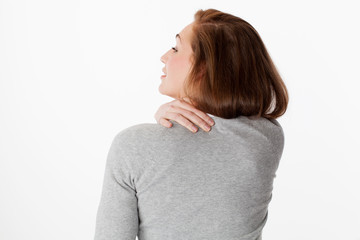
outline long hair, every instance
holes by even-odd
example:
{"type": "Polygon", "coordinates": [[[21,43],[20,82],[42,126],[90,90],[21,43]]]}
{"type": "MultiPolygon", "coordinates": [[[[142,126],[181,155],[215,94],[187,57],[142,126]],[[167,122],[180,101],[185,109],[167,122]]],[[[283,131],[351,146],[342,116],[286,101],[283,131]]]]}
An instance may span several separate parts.
{"type": "Polygon", "coordinates": [[[193,51],[192,62],[192,67],[184,83],[184,92],[194,106],[200,110],[227,119],[240,116],[263,117],[270,119],[275,119],[285,113],[288,103],[288,91],[269,54],[257,31],[246,21],[238,17],[213,9],[204,10],[200,9],[194,15],[193,33],[191,41],[191,46],[193,51]]]}

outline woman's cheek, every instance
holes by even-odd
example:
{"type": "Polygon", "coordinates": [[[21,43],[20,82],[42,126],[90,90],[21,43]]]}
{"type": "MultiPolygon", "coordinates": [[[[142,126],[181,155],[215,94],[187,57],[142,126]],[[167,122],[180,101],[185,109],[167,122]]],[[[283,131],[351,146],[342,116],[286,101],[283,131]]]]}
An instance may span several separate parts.
{"type": "Polygon", "coordinates": [[[188,71],[190,64],[187,58],[183,56],[182,56],[175,59],[174,58],[172,64],[173,68],[173,72],[175,72],[177,76],[181,78],[185,77],[188,71]]]}

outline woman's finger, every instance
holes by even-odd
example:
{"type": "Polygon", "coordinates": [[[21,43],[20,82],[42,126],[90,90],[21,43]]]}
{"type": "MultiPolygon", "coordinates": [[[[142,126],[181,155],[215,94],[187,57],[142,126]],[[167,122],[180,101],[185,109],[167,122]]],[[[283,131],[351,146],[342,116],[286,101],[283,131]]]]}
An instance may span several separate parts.
{"type": "Polygon", "coordinates": [[[173,120],[180,124],[188,129],[193,132],[197,132],[198,130],[198,129],[194,124],[181,114],[177,112],[167,112],[164,118],[173,120]]]}
{"type": "Polygon", "coordinates": [[[186,112],[181,112],[184,116],[190,118],[190,120],[205,130],[206,126],[210,127],[211,126],[215,123],[212,118],[205,113],[201,111],[185,101],[180,100],[176,100],[171,102],[170,103],[169,109],[171,107],[176,107],[180,109],[184,109],[188,111],[186,112]]]}
{"type": "Polygon", "coordinates": [[[192,131],[197,131],[197,127],[193,124],[195,124],[200,127],[205,131],[210,131],[211,127],[214,123],[213,119],[205,113],[195,108],[191,103],[188,98],[183,98],[183,100],[176,99],[170,102],[161,105],[157,111],[154,116],[157,122],[162,125],[166,127],[171,127],[172,123],[168,120],[173,120],[192,131]]]}
{"type": "Polygon", "coordinates": [[[181,107],[178,107],[174,105],[170,105],[168,109],[168,110],[163,117],[170,119],[171,119],[186,127],[190,130],[192,131],[193,130],[197,131],[195,124],[200,127],[205,131],[210,131],[212,127],[196,114],[181,107]]]}
{"type": "Polygon", "coordinates": [[[169,128],[172,127],[172,123],[168,120],[164,118],[161,118],[159,121],[160,124],[164,126],[169,128]]]}
{"type": "MultiPolygon", "coordinates": [[[[184,100],[178,100],[172,101],[172,104],[179,107],[183,108],[189,111],[194,113],[202,119],[203,121],[211,126],[214,125],[214,122],[212,118],[205,113],[194,107],[190,102],[188,98],[184,98],[184,100]]],[[[201,124],[205,124],[203,123],[198,123],[201,124]]]]}

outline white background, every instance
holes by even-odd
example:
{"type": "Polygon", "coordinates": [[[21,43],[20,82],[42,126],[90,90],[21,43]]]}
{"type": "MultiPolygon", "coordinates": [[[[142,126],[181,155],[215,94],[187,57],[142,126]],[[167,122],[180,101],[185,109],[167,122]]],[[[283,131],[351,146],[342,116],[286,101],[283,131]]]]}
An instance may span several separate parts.
{"type": "Polygon", "coordinates": [[[93,239],[96,211],[99,204],[106,158],[112,140],[117,133],[126,127],[145,122],[155,123],[154,114],[160,105],[173,99],[158,92],[163,65],[160,61],[161,55],[175,45],[175,35],[193,20],[194,13],[199,9],[214,8],[243,18],[257,28],[289,91],[290,100],[287,113],[278,119],[285,131],[285,148],[274,184],[273,198],[270,204],[268,220],[263,231],[263,240],[344,240],[359,240],[360,213],[359,122],[359,58],[360,53],[359,14],[355,1],[147,1],[23,0],[0,0],[0,240],[34,239],[38,240],[93,239]]]}

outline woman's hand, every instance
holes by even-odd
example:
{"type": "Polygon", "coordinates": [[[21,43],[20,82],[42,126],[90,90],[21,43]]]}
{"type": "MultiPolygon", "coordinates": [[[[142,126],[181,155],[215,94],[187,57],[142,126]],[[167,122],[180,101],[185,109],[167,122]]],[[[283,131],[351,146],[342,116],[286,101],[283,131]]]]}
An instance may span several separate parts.
{"type": "Polygon", "coordinates": [[[172,127],[172,123],[168,120],[173,120],[177,122],[187,128],[193,132],[197,132],[198,128],[192,123],[194,123],[200,127],[205,131],[210,131],[211,127],[214,123],[213,119],[203,112],[197,109],[192,105],[186,101],[182,100],[177,100],[177,99],[170,102],[164,104],[160,106],[158,110],[154,116],[157,122],[162,125],[169,128],[172,127]]]}

